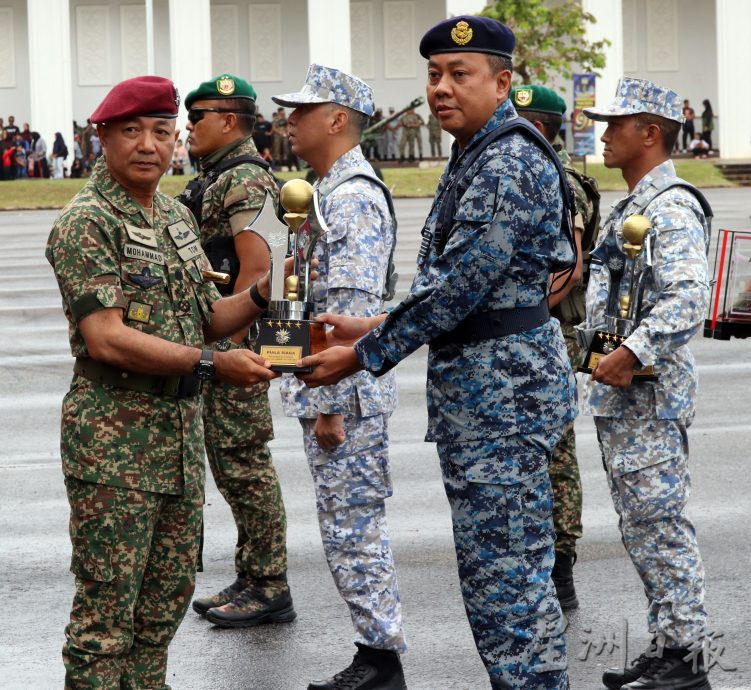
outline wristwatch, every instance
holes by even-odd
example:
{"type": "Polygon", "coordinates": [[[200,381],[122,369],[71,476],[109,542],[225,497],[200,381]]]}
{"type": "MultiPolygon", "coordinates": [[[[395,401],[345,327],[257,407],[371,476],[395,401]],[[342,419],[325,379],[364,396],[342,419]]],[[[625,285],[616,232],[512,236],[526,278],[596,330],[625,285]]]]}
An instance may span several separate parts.
{"type": "Polygon", "coordinates": [[[207,349],[203,349],[199,360],[193,370],[193,374],[199,379],[203,381],[213,379],[215,376],[215,366],[213,361],[214,353],[212,350],[207,349]]]}

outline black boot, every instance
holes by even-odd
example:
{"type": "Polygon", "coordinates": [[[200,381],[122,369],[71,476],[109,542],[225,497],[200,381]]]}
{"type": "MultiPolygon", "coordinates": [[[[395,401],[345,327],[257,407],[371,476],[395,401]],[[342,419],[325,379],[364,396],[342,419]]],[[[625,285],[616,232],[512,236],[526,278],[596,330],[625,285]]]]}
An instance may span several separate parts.
{"type": "Polygon", "coordinates": [[[687,649],[666,649],[662,651],[661,657],[650,659],[649,667],[635,680],[622,686],[622,690],[711,690],[707,672],[704,666],[702,653],[698,652],[696,672],[693,667],[694,661],[687,649]],[[688,656],[688,661],[684,660],[688,656]]]}
{"type": "Polygon", "coordinates": [[[552,579],[556,589],[556,592],[561,608],[565,610],[578,608],[579,604],[575,589],[573,577],[573,566],[577,559],[576,553],[568,554],[557,552],[555,554],[555,563],[552,572],[552,579]]]}
{"type": "Polygon", "coordinates": [[[251,580],[249,585],[240,592],[230,601],[223,605],[210,608],[206,614],[206,619],[217,626],[226,628],[249,627],[269,623],[291,622],[296,618],[296,614],[288,585],[285,577],[251,580]]]}
{"type": "Polygon", "coordinates": [[[400,659],[396,652],[372,648],[359,643],[355,643],[358,649],[351,664],[341,672],[327,680],[312,681],[308,686],[308,690],[407,690],[400,659]]]}
{"type": "Polygon", "coordinates": [[[195,599],[192,603],[193,610],[204,617],[210,608],[222,606],[230,602],[244,589],[250,584],[250,580],[246,577],[244,573],[239,573],[235,582],[230,585],[216,594],[206,597],[195,599]]]}
{"type": "Polygon", "coordinates": [[[652,659],[645,654],[641,654],[623,671],[616,669],[609,669],[604,672],[602,679],[603,684],[610,690],[620,690],[622,686],[639,678],[648,668],[652,659]]]}

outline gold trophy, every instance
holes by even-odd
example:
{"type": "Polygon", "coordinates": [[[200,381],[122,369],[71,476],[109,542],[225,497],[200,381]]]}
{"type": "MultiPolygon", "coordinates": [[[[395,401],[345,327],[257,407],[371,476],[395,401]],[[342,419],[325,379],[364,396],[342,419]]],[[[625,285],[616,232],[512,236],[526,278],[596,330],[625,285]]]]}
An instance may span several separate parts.
{"type": "Polygon", "coordinates": [[[310,371],[310,368],[299,368],[295,365],[300,358],[325,350],[325,329],[323,324],[310,320],[313,310],[313,304],[310,298],[311,268],[312,254],[316,242],[326,229],[320,219],[318,209],[318,199],[309,183],[301,179],[293,179],[283,185],[280,195],[280,203],[287,212],[283,215],[286,225],[278,220],[271,197],[267,194],[262,210],[248,228],[261,237],[268,246],[271,258],[270,297],[267,316],[259,321],[259,330],[254,351],[270,361],[272,370],[279,372],[295,372],[310,371]],[[290,247],[294,258],[293,272],[284,280],[284,262],[290,247]]]}
{"type": "MultiPolygon", "coordinates": [[[[582,366],[579,371],[591,374],[599,360],[619,347],[635,329],[644,287],[644,281],[652,264],[651,236],[649,232],[652,226],[650,220],[642,215],[632,215],[625,219],[622,230],[624,239],[623,249],[632,262],[628,274],[629,287],[626,295],[620,296],[621,286],[625,271],[624,262],[616,260],[605,261],[605,265],[611,275],[610,288],[605,315],[605,327],[595,329],[588,341],[588,350],[582,366]]],[[[656,379],[652,365],[634,370],[634,378],[642,381],[656,379]]],[[[591,255],[597,257],[597,249],[591,255]]],[[[583,329],[579,329],[579,334],[583,333],[583,329]]]]}

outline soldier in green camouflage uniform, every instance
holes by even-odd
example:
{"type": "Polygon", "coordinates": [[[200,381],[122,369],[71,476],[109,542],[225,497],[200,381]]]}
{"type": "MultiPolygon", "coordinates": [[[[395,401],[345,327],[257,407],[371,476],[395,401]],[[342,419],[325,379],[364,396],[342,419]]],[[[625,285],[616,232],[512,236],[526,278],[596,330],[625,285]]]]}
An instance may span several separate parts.
{"type": "MultiPolygon", "coordinates": [[[[188,607],[193,590],[200,531],[204,478],[200,380],[214,375],[242,386],[274,377],[259,357],[248,353],[217,353],[213,362],[203,343],[236,331],[262,313],[252,293],[224,299],[202,277],[203,258],[194,221],[183,206],[155,190],[170,162],[177,133],[174,125],[179,99],[171,81],[158,77],[136,77],[114,87],[92,116],[105,151],[85,186],[62,211],[50,234],[46,255],[56,274],[68,323],[72,353],[76,358],[73,381],[62,405],[61,457],[71,511],[72,571],[76,578],[76,589],[63,651],[66,690],[166,690],[167,647],[188,607]]],[[[267,276],[255,286],[257,294],[269,292],[267,276]]]]}
{"type": "MultiPolygon", "coordinates": [[[[192,608],[216,625],[234,627],[293,620],[295,615],[287,583],[286,518],[279,483],[267,442],[274,436],[266,382],[243,389],[216,381],[204,389],[204,422],[207,457],[217,486],[231,508],[237,529],[235,556],[236,581],[216,595],[195,599],[192,608]]],[[[202,174],[189,184],[181,200],[194,210],[201,228],[201,242],[215,271],[230,273],[231,282],[219,290],[224,294],[243,292],[269,269],[269,253],[264,241],[254,233],[244,230],[262,208],[267,195],[278,204],[278,186],[258,153],[251,136],[255,119],[255,91],[249,83],[228,73],[203,83],[186,97],[190,150],[200,157],[202,174]]],[[[222,350],[253,347],[247,329],[216,344],[222,350]]]]}
{"type": "MultiPolygon", "coordinates": [[[[553,276],[550,301],[551,313],[560,321],[570,360],[574,369],[581,365],[584,355],[575,337],[574,327],[585,319],[585,294],[586,290],[584,269],[589,251],[593,246],[599,219],[599,195],[596,191],[596,183],[588,177],[589,184],[595,185],[595,193],[588,194],[582,182],[582,175],[574,169],[563,142],[558,136],[566,106],[562,98],[550,89],[537,85],[514,87],[511,97],[518,114],[533,122],[557,150],[566,170],[576,200],[577,212],[575,232],[580,257],[576,268],[567,285],[561,289],[566,278],[553,276]]],[[[573,422],[566,429],[555,450],[548,468],[554,494],[553,520],[556,533],[555,551],[556,560],[552,575],[561,605],[565,609],[578,607],[572,571],[576,558],[576,542],[582,535],[582,488],[576,453],[576,443],[573,422]]]]}
{"type": "Polygon", "coordinates": [[[431,153],[431,157],[443,157],[442,150],[442,131],[440,125],[436,116],[431,113],[429,116],[427,125],[429,136],[429,142],[431,153]]]}
{"type": "Polygon", "coordinates": [[[404,161],[405,150],[408,145],[408,153],[410,162],[415,159],[415,145],[416,143],[420,159],[423,159],[421,128],[426,125],[421,116],[411,109],[401,117],[400,124],[402,131],[400,142],[400,160],[404,161]]]}

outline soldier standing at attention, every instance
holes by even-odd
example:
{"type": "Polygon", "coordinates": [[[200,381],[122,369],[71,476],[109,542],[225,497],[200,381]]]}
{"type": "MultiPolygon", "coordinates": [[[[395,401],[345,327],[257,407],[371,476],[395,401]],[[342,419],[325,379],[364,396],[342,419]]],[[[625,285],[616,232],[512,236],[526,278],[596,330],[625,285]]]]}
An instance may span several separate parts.
{"type": "MultiPolygon", "coordinates": [[[[574,369],[581,365],[585,354],[578,342],[573,328],[585,319],[585,290],[588,267],[588,255],[594,244],[599,228],[599,195],[596,179],[585,176],[574,168],[561,140],[558,136],[566,108],[564,100],[553,90],[539,85],[524,86],[512,88],[511,99],[519,115],[530,121],[556,149],[563,164],[576,201],[575,235],[578,261],[573,275],[553,275],[551,282],[553,292],[549,298],[550,313],[560,321],[570,361],[574,369]],[[559,285],[566,280],[565,286],[559,285]]],[[[552,483],[554,496],[553,519],[556,534],[555,551],[555,564],[551,574],[563,610],[579,607],[572,572],[576,557],[576,541],[582,537],[582,488],[576,452],[576,442],[573,422],[566,429],[554,452],[548,469],[552,483]]]]}
{"type": "Polygon", "coordinates": [[[427,60],[427,99],[433,113],[456,140],[424,228],[416,275],[409,296],[386,315],[357,319],[325,314],[322,320],[335,326],[330,336],[346,343],[362,335],[353,347],[334,347],[301,361],[317,368],[304,378],[310,385],[329,384],[362,369],[381,376],[424,344],[431,344],[428,359],[428,441],[435,441],[451,510],[462,594],[476,644],[495,690],[567,690],[565,622],[550,578],[554,561],[553,498],[547,468],[553,449],[575,414],[575,384],[558,321],[549,317],[547,298],[550,274],[574,263],[573,241],[562,228],[565,175],[554,151],[532,125],[518,117],[509,99],[514,34],[508,27],[490,17],[462,16],[439,23],[423,36],[419,50],[427,60]]]}
{"type": "Polygon", "coordinates": [[[428,118],[428,122],[427,126],[429,135],[429,141],[431,153],[431,157],[436,158],[442,158],[442,131],[440,125],[436,116],[431,113],[428,118]]]}
{"type": "MultiPolygon", "coordinates": [[[[399,655],[406,650],[398,588],[386,519],[385,499],[392,495],[388,450],[388,419],[397,404],[394,373],[379,378],[362,371],[336,385],[313,390],[291,375],[282,379],[282,399],[286,414],[300,418],[305,450],[315,486],[319,524],[326,558],[340,594],[347,603],[355,629],[357,652],[351,665],[330,679],[310,682],[307,690],[404,690],[404,678],[399,655]]],[[[395,238],[396,224],[388,190],[378,179],[360,149],[361,134],[374,110],[372,91],[367,84],[343,72],[312,63],[301,92],[271,97],[276,103],[295,108],[288,119],[292,152],[308,161],[319,178],[316,189],[327,231],[316,247],[319,276],[312,289],[317,311],[368,317],[381,313],[389,286],[389,265],[395,238]]]]}
{"type": "Polygon", "coordinates": [[[401,117],[400,124],[402,131],[400,143],[400,162],[404,161],[405,148],[408,146],[409,163],[415,161],[415,144],[417,144],[420,161],[423,158],[421,133],[420,128],[425,126],[425,122],[420,115],[416,113],[414,109],[411,109],[401,117]]]}
{"type": "Polygon", "coordinates": [[[194,586],[201,521],[204,479],[200,382],[215,377],[246,386],[275,377],[262,358],[246,350],[213,353],[202,344],[237,332],[264,311],[257,303],[268,297],[268,274],[246,293],[221,299],[213,284],[203,282],[200,266],[204,258],[192,216],[180,203],[156,191],[159,180],[169,166],[177,135],[174,125],[180,101],[172,81],[148,75],[116,84],[92,115],[105,152],[85,186],[62,211],[52,230],[46,252],[62,293],[75,363],[71,388],[63,400],[61,451],[67,493],[71,508],[72,571],[76,578],[76,590],[63,651],[66,690],[141,688],[166,689],[167,648],[189,605],[194,586]]]}
{"type": "MultiPolygon", "coordinates": [[[[646,277],[635,329],[625,342],[598,362],[585,387],[582,412],[593,415],[623,543],[642,581],[648,601],[647,628],[656,639],[624,672],[607,670],[602,681],[609,689],[650,690],[659,688],[709,690],[710,683],[699,652],[699,666],[694,670],[688,648],[700,650],[706,634],[704,570],[693,525],[685,511],[690,492],[687,428],[694,417],[698,375],[687,342],[701,329],[709,298],[707,251],[709,232],[702,194],[676,176],[670,153],[680,133],[683,117],[679,95],[648,81],[623,77],[617,88],[615,101],[609,107],[585,109],[587,117],[608,123],[603,137],[605,166],[620,169],[629,193],[612,207],[593,252],[586,298],[587,328],[600,327],[605,321],[605,307],[611,288],[607,264],[630,262],[623,250],[623,221],[634,213],[646,216],[651,222],[652,266],[646,277]],[[637,382],[633,378],[634,369],[653,364],[657,380],[637,382]]],[[[628,281],[622,279],[618,297],[629,295],[628,281]]]]}
{"type": "MultiPolygon", "coordinates": [[[[274,437],[266,381],[243,389],[218,380],[204,387],[204,425],[207,456],[216,485],[231,508],[237,530],[235,554],[236,581],[215,595],[194,600],[193,609],[212,623],[225,627],[246,627],[262,623],[293,621],[295,614],[287,582],[286,519],[280,487],[267,442],[274,437]]],[[[201,173],[179,198],[192,210],[201,229],[201,243],[215,271],[230,273],[230,283],[219,287],[222,294],[243,293],[269,269],[268,248],[257,234],[244,230],[261,209],[268,194],[276,206],[279,191],[265,161],[261,160],[251,137],[255,123],[256,93],[251,83],[226,73],[201,84],[186,97],[190,149],[201,158],[201,173]]],[[[246,328],[214,345],[214,350],[225,351],[238,348],[252,350],[251,334],[246,328]]]]}

